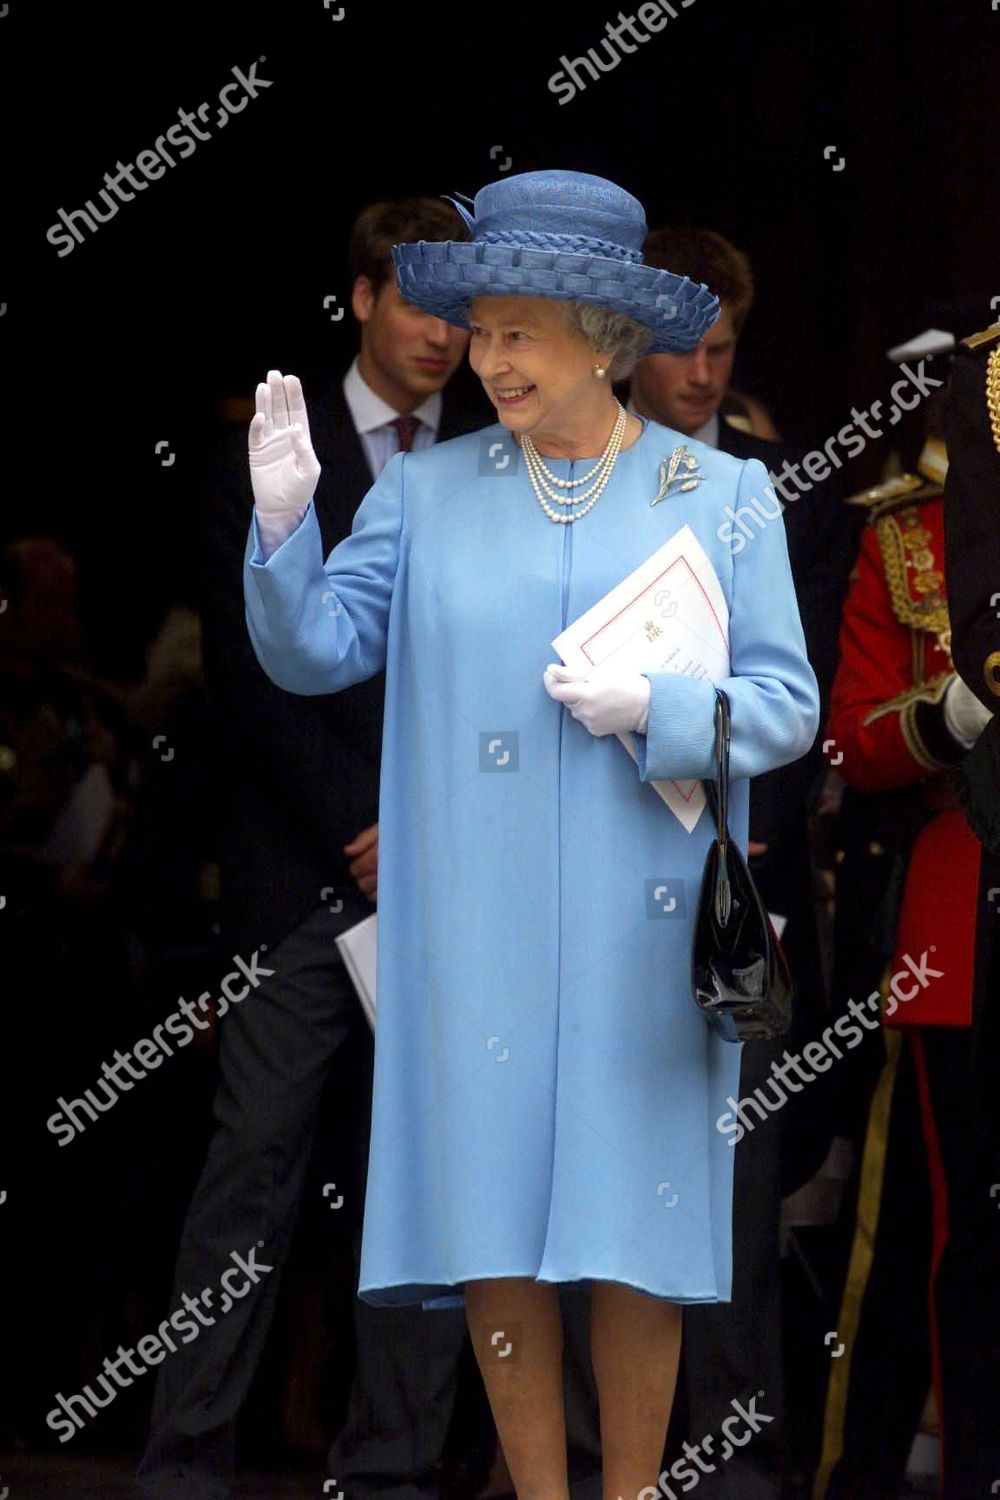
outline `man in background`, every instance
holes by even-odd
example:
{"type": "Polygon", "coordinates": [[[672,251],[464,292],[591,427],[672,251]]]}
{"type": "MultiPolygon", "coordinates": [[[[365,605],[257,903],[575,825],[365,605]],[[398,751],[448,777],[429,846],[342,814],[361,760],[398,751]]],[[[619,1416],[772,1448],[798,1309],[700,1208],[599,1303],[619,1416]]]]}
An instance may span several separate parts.
{"type": "MultiPolygon", "coordinates": [[[[837,670],[826,732],[838,749],[844,788],[845,859],[838,865],[836,993],[874,996],[873,1037],[864,1041],[879,1069],[870,1083],[842,1068],[836,1076],[847,1098],[843,1116],[861,1111],[858,1169],[847,1204],[854,1230],[831,1319],[841,1351],[829,1371],[821,1460],[813,1490],[814,1500],[877,1500],[901,1490],[916,1432],[931,1425],[927,1394],[933,1386],[940,1439],[941,1495],[950,1500],[987,1492],[1000,1462],[995,1440],[999,1390],[996,1357],[996,1235],[985,1183],[977,1184],[971,1147],[976,1121],[971,1083],[973,958],[980,848],[958,804],[954,771],[968,756],[991,714],[956,673],[945,568],[944,491],[951,473],[944,435],[949,363],[934,359],[934,391],[921,413],[924,443],[914,467],[857,496],[868,516],[844,608],[837,670]],[[906,982],[924,964],[920,984],[906,982]]],[[[889,353],[897,364],[934,336],[946,355],[956,338],[938,327],[889,353]]],[[[994,1074],[987,1117],[993,1118],[994,1074]]]]}
{"type": "MultiPolygon", "coordinates": [[[[232,1492],[236,1419],[263,1351],[304,1188],[325,1084],[348,1045],[359,1048],[358,1108],[351,1122],[355,1160],[340,1164],[344,1177],[333,1184],[351,1219],[355,1257],[360,1249],[374,1045],[334,938],[370,914],[375,900],[384,672],[335,695],[312,698],[283,693],[270,682],[255,659],[245,624],[242,571],[253,505],[243,424],[220,452],[206,513],[203,606],[206,679],[217,712],[226,798],[220,922],[226,952],[265,968],[255,987],[219,1021],[221,1077],[215,1104],[216,1129],[182,1234],[170,1310],[205,1287],[219,1288],[234,1251],[271,1268],[225,1313],[166,1358],[158,1372],[149,1442],[138,1472],[138,1493],[147,1500],[218,1500],[232,1492]]],[[[490,418],[482,406],[462,405],[444,390],[466,351],[468,334],[403,302],[397,289],[389,247],[398,242],[468,238],[457,213],[444,201],[416,198],[372,204],[361,213],[351,235],[352,309],[361,329],[358,354],[343,378],[308,404],[310,431],[323,470],[314,497],[326,555],[348,533],[360,502],[390,456],[475,429],[490,418]]],[[[335,1443],[329,1466],[343,1492],[407,1500],[437,1496],[437,1465],[451,1416],[465,1323],[463,1311],[375,1308],[353,1295],[357,1358],[347,1424],[335,1443]]]]}

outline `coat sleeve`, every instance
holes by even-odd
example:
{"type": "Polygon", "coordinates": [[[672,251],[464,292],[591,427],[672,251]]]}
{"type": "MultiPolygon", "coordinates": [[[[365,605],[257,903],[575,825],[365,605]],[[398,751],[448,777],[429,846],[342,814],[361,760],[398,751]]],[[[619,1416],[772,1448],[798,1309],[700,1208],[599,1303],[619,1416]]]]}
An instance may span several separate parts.
{"type": "MultiPolygon", "coordinates": [[[[817,677],[820,697],[820,723],[825,721],[837,664],[839,627],[850,574],[858,550],[864,514],[844,503],[839,477],[834,474],[785,506],[784,518],[790,563],[809,660],[817,677]]],[[[822,781],[828,764],[822,750],[822,736],[817,735],[810,750],[792,764],[778,767],[755,778],[750,801],[750,838],[769,844],[767,859],[780,869],[785,838],[799,846],[804,821],[814,791],[822,781]]],[[[761,865],[753,871],[760,885],[761,865]]],[[[770,909],[784,911],[782,905],[770,909]]]]}
{"type": "MultiPolygon", "coordinates": [[[[790,566],[784,525],[777,516],[752,535],[734,558],[730,623],[730,676],[716,684],[668,672],[645,672],[651,685],[647,733],[635,736],[640,779],[712,779],[715,768],[714,750],[715,686],[727,692],[731,705],[730,778],[748,778],[798,759],[811,747],[819,725],[819,694],[817,680],[809,661],[790,566]]],[[[770,484],[767,471],[758,459],[743,462],[738,486],[737,506],[764,495],[770,484]]]]}
{"type": "Polygon", "coordinates": [[[247,625],[256,656],[270,680],[288,691],[306,695],[331,694],[371,677],[385,667],[389,611],[403,538],[404,453],[391,458],[355,513],[351,533],[333,548],[324,564],[320,528],[312,500],[299,527],[265,560],[255,516],[251,522],[244,567],[244,586],[247,625]]]}

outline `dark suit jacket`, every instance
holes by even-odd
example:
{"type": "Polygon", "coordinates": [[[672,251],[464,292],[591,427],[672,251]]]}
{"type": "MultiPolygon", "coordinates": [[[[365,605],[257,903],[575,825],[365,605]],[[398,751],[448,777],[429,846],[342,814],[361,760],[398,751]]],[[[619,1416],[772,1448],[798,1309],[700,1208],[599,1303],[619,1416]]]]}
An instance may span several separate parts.
{"type": "MultiPolygon", "coordinates": [[[[342,846],[377,819],[385,673],[331,695],[310,698],[285,692],[273,684],[257,662],[246,627],[243,582],[244,557],[253,506],[244,427],[221,442],[209,484],[203,541],[202,610],[206,680],[217,717],[225,794],[221,887],[222,934],[240,953],[276,943],[322,901],[334,907],[339,897],[358,919],[376,909],[351,878],[342,846]]],[[[323,468],[314,499],[326,555],[350,530],[355,513],[373,481],[339,381],[307,403],[313,447],[323,468]]],[[[488,424],[492,414],[485,401],[444,390],[439,442],[488,424]]]]}
{"type": "MultiPolygon", "coordinates": [[[[819,1033],[827,1017],[812,888],[806,809],[811,790],[825,768],[821,730],[811,750],[798,761],[754,778],[750,786],[749,837],[769,844],[766,854],[750,859],[751,870],[767,908],[789,918],[783,942],[796,985],[796,1006],[792,1029],[784,1041],[793,1052],[819,1033]]],[[[835,474],[786,503],[783,514],[790,562],[809,658],[818,680],[821,704],[821,724],[825,724],[838,655],[840,615],[864,517],[842,503],[842,488],[835,474]]],[[[829,1135],[826,1102],[814,1089],[791,1097],[785,1109],[781,1192],[790,1193],[810,1177],[826,1156],[829,1135]]],[[[772,474],[780,473],[786,460],[798,462],[802,451],[742,432],[720,418],[719,448],[743,459],[758,458],[772,474]]]]}

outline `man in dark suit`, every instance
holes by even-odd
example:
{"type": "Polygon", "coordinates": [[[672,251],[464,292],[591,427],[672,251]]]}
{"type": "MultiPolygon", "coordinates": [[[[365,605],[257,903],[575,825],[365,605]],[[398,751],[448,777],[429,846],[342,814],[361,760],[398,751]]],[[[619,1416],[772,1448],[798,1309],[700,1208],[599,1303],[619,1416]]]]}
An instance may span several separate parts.
{"type": "MultiPolygon", "coordinates": [[[[819,1094],[804,1091],[742,1141],[737,1151],[734,1186],[734,1285],[731,1303],[686,1309],[681,1383],[691,1437],[718,1433],[734,1399],[749,1399],[762,1390],[761,1409],[774,1418],[745,1448],[699,1480],[705,1499],[778,1500],[786,1461],[783,1406],[779,1229],[782,1196],[795,1190],[821,1166],[830,1141],[820,1122],[819,1094]]],[[[628,397],[631,410],[741,458],[760,458],[773,475],[799,456],[795,450],[738,428],[723,417],[738,337],[753,300],[753,279],[747,258],[720,235],[701,229],[653,230],[643,245],[645,263],[702,281],[720,297],[720,317],[692,352],[649,356],[636,367],[628,397]]],[[[782,938],[797,987],[797,1012],[791,1034],[774,1043],[757,1042],[744,1049],[740,1097],[750,1094],[770,1076],[770,1064],[817,1032],[826,1003],[812,896],[807,824],[808,799],[825,765],[819,741],[801,760],[753,780],[750,802],[750,865],[768,911],[787,919],[782,938]]],[[[783,511],[789,554],[810,660],[817,675],[824,718],[836,665],[839,615],[857,539],[857,524],[842,505],[840,487],[830,478],[783,511]]],[[[576,1363],[585,1364],[585,1351],[570,1343],[576,1363]]]]}
{"type": "MultiPolygon", "coordinates": [[[[345,1169],[344,1198],[359,1254],[370,1120],[373,1042],[334,938],[370,914],[375,900],[384,673],[327,698],[298,697],[275,688],[256,662],[245,624],[242,571],[253,505],[244,426],[222,448],[206,514],[203,606],[206,676],[217,714],[227,795],[220,917],[225,950],[264,967],[255,988],[220,1021],[220,1081],[215,1106],[217,1128],[183,1230],[170,1309],[205,1288],[219,1288],[235,1253],[257,1263],[256,1282],[236,1300],[215,1292],[216,1321],[167,1355],[158,1374],[149,1442],[136,1478],[141,1496],[216,1500],[232,1492],[235,1422],[264,1346],[300,1202],[325,1083],[348,1041],[359,1045],[363,1060],[355,1160],[345,1169]]],[[[370,205],[357,219],[351,238],[352,308],[360,326],[360,350],[344,379],[309,404],[309,424],[322,471],[314,499],[326,553],[350,531],[355,511],[385,462],[400,449],[418,448],[485,425],[490,413],[443,390],[466,352],[468,334],[407,304],[398,293],[389,247],[395,242],[468,238],[453,207],[439,200],[407,199],[370,205]]],[[[330,1470],[345,1495],[415,1500],[437,1495],[436,1472],[454,1403],[456,1369],[466,1330],[463,1310],[377,1309],[354,1296],[357,1362],[348,1418],[330,1456],[330,1470]]]]}
{"type": "MultiPolygon", "coordinates": [[[[999,321],[957,345],[948,404],[948,450],[951,458],[944,491],[945,563],[953,660],[959,675],[991,715],[959,769],[961,800],[971,827],[983,845],[978,896],[973,1004],[972,1111],[974,1122],[974,1169],[983,1213],[979,1250],[995,1288],[1000,1270],[1000,1216],[997,1185],[1000,1181],[1000,1136],[995,1125],[996,1084],[1000,1066],[1000,940],[997,929],[1000,891],[1000,620],[995,603],[1000,583],[1000,380],[1000,325],[999,321]]],[[[990,1298],[991,1321],[984,1320],[984,1334],[994,1350],[999,1342],[997,1297],[990,1298]]],[[[993,1469],[1000,1476],[1000,1458],[993,1469]]]]}

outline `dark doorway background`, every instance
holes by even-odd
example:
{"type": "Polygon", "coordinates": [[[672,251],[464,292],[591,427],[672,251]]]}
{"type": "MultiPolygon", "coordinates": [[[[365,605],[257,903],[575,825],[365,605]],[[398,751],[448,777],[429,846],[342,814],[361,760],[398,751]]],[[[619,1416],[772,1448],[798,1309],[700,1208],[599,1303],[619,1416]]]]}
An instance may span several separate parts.
{"type": "MultiPolygon", "coordinates": [[[[352,350],[351,316],[331,316],[347,300],[346,229],[362,202],[398,193],[475,193],[509,159],[512,172],[556,165],[611,176],[644,201],[650,226],[678,221],[716,226],[751,255],[759,297],[740,348],[737,382],[767,400],[789,440],[821,442],[891,383],[884,349],[924,326],[929,302],[964,291],[1000,296],[1000,119],[1000,13],[988,0],[692,1],[658,34],[564,105],[546,83],[561,63],[599,44],[614,5],[375,5],[361,1],[286,0],[280,6],[178,3],[145,11],[94,5],[59,8],[13,0],[0,30],[8,109],[6,313],[0,323],[17,427],[24,421],[25,478],[10,492],[5,528],[56,533],[80,558],[99,668],[131,676],[166,603],[188,592],[201,467],[217,432],[220,399],[249,393],[271,365],[299,373],[307,386],[344,368],[352,350]],[[272,86],[62,259],[45,237],[59,210],[83,206],[118,160],[131,161],[171,125],[260,57],[257,74],[272,86]],[[177,458],[165,469],[154,449],[165,438],[177,458]]],[[[857,463],[859,483],[879,468],[874,445],[857,463]]]]}
{"type": "MultiPolygon", "coordinates": [[[[607,175],[640,197],[651,227],[687,223],[717,228],[751,256],[758,299],[740,343],[735,383],[766,402],[788,442],[819,446],[893,384],[885,349],[926,327],[934,305],[967,294],[1000,317],[1000,0],[674,0],[675,20],[562,106],[548,79],[601,41],[619,3],[464,5],[427,0],[405,7],[365,0],[184,1],[149,7],[0,0],[0,97],[4,215],[0,241],[1,541],[29,532],[54,535],[77,557],[94,675],[126,685],[142,679],[146,650],[171,604],[194,600],[204,474],[232,398],[247,398],[272,366],[300,375],[309,394],[344,370],[355,348],[345,244],[360,205],[387,195],[473,193],[500,174],[557,166],[607,175]],[[234,70],[256,68],[261,94],[62,259],[46,237],[60,210],[82,209],[120,162],[133,162],[188,111],[217,98],[234,70]]],[[[37,1221],[22,1213],[37,1261],[28,1285],[9,1275],[8,1343],[31,1350],[30,1367],[0,1361],[0,1444],[11,1402],[23,1406],[40,1434],[50,1391],[78,1389],[114,1339],[89,1309],[121,1311],[119,1289],[155,1242],[149,1278],[166,1287],[181,1217],[201,1162],[215,1077],[213,1052],[190,1055],[166,1083],[64,1156],[51,1147],[40,1103],[96,1073],[97,1059],[143,1032],[123,951],[84,915],[77,929],[47,931],[18,982],[0,929],[0,962],[7,992],[4,1098],[11,1124],[0,1131],[0,1188],[12,1188],[0,1234],[1,1259],[17,1202],[41,1205],[37,1221]],[[49,1080],[49,1042],[66,1067],[49,1080]],[[12,1141],[22,1153],[19,1180],[6,1156],[12,1141]]],[[[168,1006],[200,989],[200,950],[187,971],[165,967],[143,1002],[168,1006]]],[[[876,478],[889,440],[871,444],[847,471],[847,492],[876,478]]],[[[177,907],[170,870],[148,856],[145,888],[177,907]]],[[[142,1412],[121,1402],[111,1431],[127,1447],[142,1412]]],[[[174,805],[183,835],[200,820],[180,791],[174,805]]]]}

